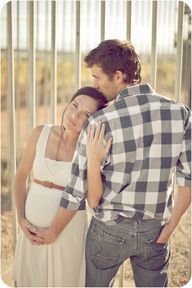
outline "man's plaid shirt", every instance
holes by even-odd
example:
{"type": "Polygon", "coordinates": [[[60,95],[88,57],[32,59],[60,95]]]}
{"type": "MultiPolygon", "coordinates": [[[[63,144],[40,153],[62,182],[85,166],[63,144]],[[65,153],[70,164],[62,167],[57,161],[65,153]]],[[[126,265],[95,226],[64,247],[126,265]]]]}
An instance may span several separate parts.
{"type": "Polygon", "coordinates": [[[75,210],[82,209],[85,203],[87,187],[86,176],[87,163],[86,156],[87,127],[91,124],[101,121],[105,123],[106,129],[105,139],[113,138],[113,144],[110,152],[104,160],[101,167],[104,193],[99,205],[93,212],[94,217],[105,222],[112,223],[121,215],[126,217],[138,219],[167,219],[170,215],[173,202],[173,179],[174,171],[176,171],[176,179],[179,186],[190,186],[191,182],[191,174],[190,170],[191,154],[190,146],[191,134],[191,114],[189,108],[180,103],[155,93],[147,83],[146,85],[137,85],[128,87],[121,91],[114,103],[106,108],[97,112],[90,118],[88,123],[80,135],[76,151],[73,159],[71,180],[63,192],[63,196],[60,202],[60,206],[68,209],[75,210]]]}

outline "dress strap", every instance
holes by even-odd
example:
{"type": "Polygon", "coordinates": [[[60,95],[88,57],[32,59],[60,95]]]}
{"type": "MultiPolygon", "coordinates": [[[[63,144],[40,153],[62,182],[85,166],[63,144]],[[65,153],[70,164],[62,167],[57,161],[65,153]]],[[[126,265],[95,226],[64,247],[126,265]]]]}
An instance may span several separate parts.
{"type": "Polygon", "coordinates": [[[36,152],[40,152],[43,156],[44,154],[46,149],[48,137],[50,132],[50,130],[52,126],[51,124],[45,124],[43,127],[37,143],[36,150],[36,152]]]}

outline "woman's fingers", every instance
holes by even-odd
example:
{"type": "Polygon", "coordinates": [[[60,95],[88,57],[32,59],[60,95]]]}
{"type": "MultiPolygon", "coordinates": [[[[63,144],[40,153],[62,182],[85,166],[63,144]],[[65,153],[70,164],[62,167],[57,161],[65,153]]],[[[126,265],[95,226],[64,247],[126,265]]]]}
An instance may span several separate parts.
{"type": "Polygon", "coordinates": [[[39,236],[34,234],[28,233],[30,234],[29,237],[28,237],[31,242],[32,243],[37,245],[41,245],[44,244],[44,240],[39,236]]]}
{"type": "Polygon", "coordinates": [[[104,122],[101,126],[99,137],[99,141],[103,141],[105,132],[105,125],[104,122]]]}
{"type": "Polygon", "coordinates": [[[103,123],[99,122],[95,129],[95,133],[94,138],[95,140],[99,139],[101,130],[102,124],[103,123]]]}
{"type": "Polygon", "coordinates": [[[95,129],[95,123],[93,126],[92,124],[88,131],[88,141],[92,141],[94,139],[95,129]]]}
{"type": "Polygon", "coordinates": [[[24,223],[25,228],[32,232],[36,232],[36,227],[32,225],[29,221],[25,220],[24,223]]]}
{"type": "Polygon", "coordinates": [[[105,124],[102,124],[102,122],[99,122],[96,126],[96,124],[91,125],[89,129],[88,130],[88,135],[87,133],[88,139],[88,141],[91,141],[101,139],[104,137],[105,129],[105,124]]]}
{"type": "Polygon", "coordinates": [[[109,138],[106,145],[105,150],[105,155],[108,154],[109,151],[112,144],[112,138],[109,138]]]}

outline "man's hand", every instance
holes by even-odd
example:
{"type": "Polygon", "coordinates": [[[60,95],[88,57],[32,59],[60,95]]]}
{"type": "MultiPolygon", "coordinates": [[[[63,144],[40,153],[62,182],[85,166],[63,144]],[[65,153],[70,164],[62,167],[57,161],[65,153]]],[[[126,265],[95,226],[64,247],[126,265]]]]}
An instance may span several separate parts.
{"type": "Polygon", "coordinates": [[[191,187],[187,186],[179,186],[176,194],[176,198],[174,207],[170,218],[168,223],[164,226],[156,242],[159,243],[167,243],[169,240],[173,232],[176,228],[178,225],[184,213],[185,213],[191,202],[191,187]]]}
{"type": "Polygon", "coordinates": [[[163,229],[162,229],[160,234],[157,240],[156,239],[156,243],[160,243],[159,244],[161,243],[164,244],[162,243],[167,243],[169,240],[174,229],[173,229],[172,225],[168,222],[168,223],[164,225],[163,229]]]}

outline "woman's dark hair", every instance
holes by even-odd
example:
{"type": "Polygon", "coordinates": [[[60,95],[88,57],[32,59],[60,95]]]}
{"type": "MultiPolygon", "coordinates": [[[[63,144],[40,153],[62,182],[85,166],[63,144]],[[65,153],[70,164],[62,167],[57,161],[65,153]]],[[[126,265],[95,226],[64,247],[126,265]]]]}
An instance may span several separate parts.
{"type": "Polygon", "coordinates": [[[107,102],[107,100],[103,94],[96,89],[90,86],[87,86],[80,88],[72,97],[70,102],[72,102],[77,96],[82,95],[86,95],[94,99],[98,102],[98,109],[96,110],[99,110],[105,107],[107,102]]]}
{"type": "MultiPolygon", "coordinates": [[[[105,108],[107,104],[107,100],[103,94],[96,89],[90,86],[86,86],[81,88],[71,97],[70,103],[73,102],[73,101],[77,96],[82,95],[86,95],[94,99],[98,102],[98,106],[97,110],[99,110],[105,108]]],[[[57,150],[56,159],[57,161],[57,158],[61,141],[63,136],[64,130],[63,124],[64,114],[66,109],[65,109],[62,114],[61,125],[60,124],[61,130],[61,134],[59,142],[57,146],[57,150]]]]}
{"type": "Polygon", "coordinates": [[[114,39],[106,40],[100,43],[97,47],[90,51],[84,59],[85,62],[89,68],[95,64],[102,68],[103,72],[107,74],[109,79],[112,79],[115,72],[119,70],[125,75],[124,82],[130,84],[136,84],[141,82],[141,75],[140,77],[141,68],[140,61],[131,42],[127,41],[122,41],[114,39]]]}

